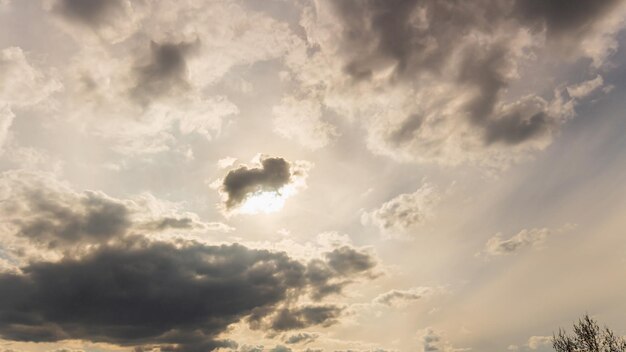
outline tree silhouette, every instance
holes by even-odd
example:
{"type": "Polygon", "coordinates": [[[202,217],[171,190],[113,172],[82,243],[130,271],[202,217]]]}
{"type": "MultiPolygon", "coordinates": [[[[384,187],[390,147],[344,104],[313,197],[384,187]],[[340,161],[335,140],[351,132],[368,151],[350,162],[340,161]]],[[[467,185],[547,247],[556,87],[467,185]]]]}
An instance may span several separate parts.
{"type": "Polygon", "coordinates": [[[558,334],[554,334],[552,340],[553,348],[558,352],[626,352],[626,342],[622,337],[616,336],[614,332],[608,328],[601,329],[595,320],[585,314],[583,318],[579,319],[578,323],[574,323],[574,334],[570,335],[560,328],[558,334]]]}

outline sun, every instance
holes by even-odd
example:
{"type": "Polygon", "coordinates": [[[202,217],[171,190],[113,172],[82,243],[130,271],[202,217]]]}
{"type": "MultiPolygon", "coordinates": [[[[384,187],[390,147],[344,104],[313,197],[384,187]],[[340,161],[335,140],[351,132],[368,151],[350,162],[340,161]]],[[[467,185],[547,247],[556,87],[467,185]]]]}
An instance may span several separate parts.
{"type": "Polygon", "coordinates": [[[290,185],[281,188],[275,191],[259,191],[249,196],[241,205],[238,210],[238,212],[244,214],[274,213],[283,209],[286,199],[295,193],[295,187],[290,185]]]}

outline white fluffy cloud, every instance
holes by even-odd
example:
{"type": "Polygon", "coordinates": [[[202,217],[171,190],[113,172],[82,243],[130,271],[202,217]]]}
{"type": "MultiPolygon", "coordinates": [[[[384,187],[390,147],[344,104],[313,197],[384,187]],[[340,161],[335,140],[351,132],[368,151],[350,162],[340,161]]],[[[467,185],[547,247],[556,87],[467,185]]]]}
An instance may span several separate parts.
{"type": "Polygon", "coordinates": [[[597,75],[594,79],[588,80],[581,83],[570,86],[567,87],[567,91],[570,96],[580,99],[585,97],[599,88],[603,86],[604,83],[602,75],[597,75]]]}
{"type": "Polygon", "coordinates": [[[382,233],[391,237],[400,236],[406,233],[420,225],[433,216],[433,211],[435,207],[439,202],[441,198],[441,194],[435,186],[429,183],[425,183],[418,189],[412,193],[401,194],[384,203],[378,209],[362,214],[362,221],[365,225],[370,223],[378,226],[382,233]]]}
{"type": "Polygon", "coordinates": [[[547,238],[553,235],[565,232],[573,228],[574,225],[569,224],[557,229],[540,228],[526,229],[522,230],[510,238],[505,239],[501,233],[496,234],[486,242],[483,253],[488,256],[499,256],[515,254],[527,248],[539,248],[546,242],[547,238]]]}

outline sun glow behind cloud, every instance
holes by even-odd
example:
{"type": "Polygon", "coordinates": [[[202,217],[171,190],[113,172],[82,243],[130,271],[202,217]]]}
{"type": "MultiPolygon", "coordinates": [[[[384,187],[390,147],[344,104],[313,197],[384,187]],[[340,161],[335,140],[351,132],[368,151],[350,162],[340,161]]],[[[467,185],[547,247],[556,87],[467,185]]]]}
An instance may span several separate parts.
{"type": "Polygon", "coordinates": [[[239,208],[237,212],[241,214],[255,214],[266,213],[264,214],[274,213],[282,210],[288,197],[292,196],[296,193],[296,189],[292,184],[287,186],[283,187],[277,191],[260,191],[253,194],[247,198],[239,208]]]}

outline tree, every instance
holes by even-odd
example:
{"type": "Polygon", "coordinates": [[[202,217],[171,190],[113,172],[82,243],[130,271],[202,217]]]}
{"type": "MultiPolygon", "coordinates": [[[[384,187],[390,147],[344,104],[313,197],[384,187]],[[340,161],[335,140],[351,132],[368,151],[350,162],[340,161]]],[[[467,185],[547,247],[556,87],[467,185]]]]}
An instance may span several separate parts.
{"type": "Polygon", "coordinates": [[[570,335],[560,328],[558,333],[553,335],[552,343],[554,349],[558,352],[626,352],[626,339],[615,335],[615,333],[608,328],[601,329],[595,320],[594,320],[587,314],[582,318],[578,322],[574,324],[574,334],[570,335]]]}

